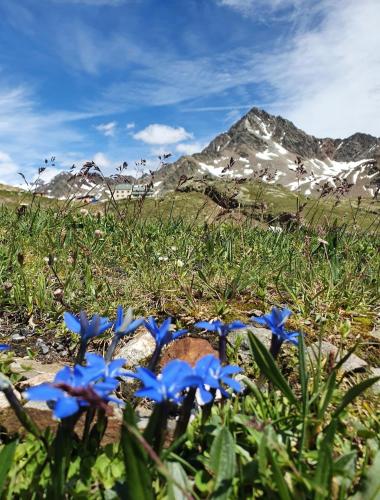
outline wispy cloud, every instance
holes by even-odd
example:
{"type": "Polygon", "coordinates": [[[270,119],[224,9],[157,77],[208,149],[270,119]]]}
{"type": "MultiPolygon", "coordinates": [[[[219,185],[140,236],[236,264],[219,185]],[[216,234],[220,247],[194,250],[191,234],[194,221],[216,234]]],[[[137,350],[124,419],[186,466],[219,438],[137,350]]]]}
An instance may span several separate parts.
{"type": "Polygon", "coordinates": [[[53,2],[58,3],[77,4],[93,6],[106,6],[110,7],[115,6],[119,6],[126,3],[126,2],[130,0],[52,0],[53,2]]]}
{"type": "Polygon", "coordinates": [[[216,0],[216,3],[220,6],[228,7],[237,11],[246,16],[257,15],[263,20],[265,20],[265,16],[272,14],[278,14],[279,11],[284,11],[290,8],[298,8],[301,6],[311,2],[308,0],[216,0]]]}
{"type": "Polygon", "coordinates": [[[201,151],[206,147],[206,143],[197,142],[194,142],[190,143],[181,143],[176,145],[176,152],[182,154],[187,155],[191,155],[197,153],[201,151]]]}
{"type": "Polygon", "coordinates": [[[261,78],[270,83],[274,97],[270,108],[293,120],[297,125],[318,136],[340,137],[349,135],[357,131],[365,131],[379,136],[380,84],[380,64],[379,51],[374,48],[380,47],[380,32],[378,28],[378,19],[380,19],[380,3],[376,0],[363,0],[359,3],[355,0],[325,0],[321,3],[324,9],[324,18],[315,28],[298,33],[283,51],[272,55],[259,68],[261,78]]]}
{"type": "Polygon", "coordinates": [[[17,164],[13,161],[9,154],[4,152],[0,150],[0,183],[9,184],[15,181],[16,177],[17,179],[18,168],[17,164]]]}
{"type": "Polygon", "coordinates": [[[117,123],[118,122],[112,121],[114,122],[103,123],[105,124],[100,124],[95,127],[98,131],[102,133],[107,137],[114,136],[116,131],[117,123]]]}
{"type": "Polygon", "coordinates": [[[133,135],[134,139],[143,141],[148,144],[155,145],[167,145],[177,143],[185,140],[190,139],[194,136],[182,127],[172,127],[167,125],[159,124],[151,124],[144,129],[140,131],[133,135]]]}
{"type": "Polygon", "coordinates": [[[24,86],[11,87],[0,84],[0,149],[2,153],[0,169],[0,180],[8,182],[17,180],[17,171],[22,171],[28,175],[32,175],[38,165],[38,161],[42,163],[45,157],[56,156],[64,156],[64,152],[69,148],[78,147],[89,145],[89,140],[85,133],[79,129],[77,122],[86,119],[96,116],[96,113],[62,110],[44,110],[34,96],[32,91],[24,86]]]}

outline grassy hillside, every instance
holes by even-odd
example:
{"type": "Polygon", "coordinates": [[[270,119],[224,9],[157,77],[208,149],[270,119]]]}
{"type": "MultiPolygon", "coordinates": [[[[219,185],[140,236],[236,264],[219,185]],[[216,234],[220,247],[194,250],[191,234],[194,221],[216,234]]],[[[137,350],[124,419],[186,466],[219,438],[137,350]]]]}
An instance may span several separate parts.
{"type": "MultiPolygon", "coordinates": [[[[117,305],[132,306],[137,316],[155,315],[159,323],[171,315],[177,328],[188,328],[191,336],[201,335],[193,323],[200,320],[245,321],[275,306],[288,307],[294,311],[286,327],[302,333],[306,347],[318,340],[328,341],[339,347],[352,348],[372,366],[379,366],[380,346],[370,335],[378,321],[380,252],[380,236],[373,221],[371,227],[355,224],[338,226],[324,216],[318,225],[274,233],[265,224],[245,218],[216,223],[214,214],[220,210],[200,193],[170,195],[163,200],[87,206],[35,199],[24,212],[17,211],[13,204],[0,207],[0,344],[10,343],[15,354],[46,361],[74,362],[80,336],[70,333],[61,321],[64,311],[95,313],[114,318],[117,305]],[[40,352],[41,340],[49,352],[40,352]]],[[[52,498],[114,498],[141,487],[133,498],[185,498],[171,495],[177,480],[188,498],[208,498],[225,484],[228,492],[221,498],[347,498],[363,489],[363,498],[378,498],[371,493],[379,491],[377,476],[380,423],[379,396],[365,390],[369,373],[349,373],[344,377],[332,356],[311,365],[301,346],[285,345],[276,363],[254,337],[249,337],[252,354],[242,355],[241,339],[227,345],[228,362],[239,364],[247,377],[245,393],[195,410],[195,419],[179,433],[177,441],[172,437],[162,446],[166,422],[161,411],[182,416],[187,408],[156,405],[150,421],[157,431],[142,436],[134,426],[133,407],[139,402],[131,396],[131,384],[121,384],[117,393],[128,403],[121,443],[100,445],[105,416],[100,409],[90,435],[72,432],[75,419],[63,418],[56,439],[54,432],[44,432],[43,438],[34,431],[17,441],[0,429],[0,459],[6,455],[6,493],[12,496],[44,498],[46,491],[55,492],[52,498]]],[[[91,340],[90,350],[104,353],[114,334],[110,331],[91,340]]],[[[1,353],[0,371],[10,375],[16,386],[20,378],[9,372],[13,355],[1,353]]],[[[144,399],[138,408],[146,413],[155,404],[144,399]]],[[[218,334],[206,334],[215,349],[218,345],[218,334]]],[[[91,407],[86,414],[90,423],[95,417],[91,407]]]]}

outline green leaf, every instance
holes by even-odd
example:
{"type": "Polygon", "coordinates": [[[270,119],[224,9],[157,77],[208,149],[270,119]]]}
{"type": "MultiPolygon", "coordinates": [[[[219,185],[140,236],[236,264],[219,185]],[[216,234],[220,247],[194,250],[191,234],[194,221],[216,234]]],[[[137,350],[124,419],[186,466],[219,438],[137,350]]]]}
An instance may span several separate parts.
{"type": "Polygon", "coordinates": [[[121,437],[121,444],[124,456],[125,467],[127,479],[127,488],[128,492],[126,498],[132,500],[153,500],[152,483],[148,466],[149,462],[147,454],[135,437],[132,432],[129,431],[129,427],[136,428],[136,425],[134,412],[130,404],[127,404],[124,413],[124,418],[121,437]]]}
{"type": "Polygon", "coordinates": [[[332,371],[324,387],[324,390],[321,397],[318,407],[317,418],[320,419],[323,417],[328,406],[334,393],[334,391],[337,385],[336,380],[336,371],[332,371]]]}
{"type": "Polygon", "coordinates": [[[268,379],[271,382],[278,388],[289,401],[298,406],[298,402],[296,397],[285,379],[281,373],[277,365],[272,356],[260,341],[252,332],[248,332],[248,336],[251,350],[256,362],[258,365],[261,371],[268,379]]]}
{"type": "Polygon", "coordinates": [[[176,462],[165,462],[171,477],[174,481],[169,479],[168,484],[168,500],[183,500],[184,497],[183,490],[187,491],[191,491],[191,486],[188,479],[187,475],[184,469],[180,463],[176,462]],[[178,486],[182,486],[181,490],[178,486]]]}
{"type": "Polygon", "coordinates": [[[211,446],[210,455],[210,467],[215,476],[215,484],[212,499],[227,500],[231,498],[230,493],[232,485],[232,481],[235,471],[235,454],[235,441],[229,430],[225,427],[221,427],[218,431],[211,446]]]}
{"type": "Polygon", "coordinates": [[[370,387],[378,381],[380,380],[380,377],[373,377],[362,382],[356,385],[349,389],[343,398],[342,402],[340,404],[333,414],[333,418],[337,418],[342,411],[358,396],[363,393],[366,389],[370,387]]]}
{"type": "Polygon", "coordinates": [[[18,441],[16,440],[9,443],[4,446],[0,453],[0,494],[4,488],[7,476],[13,461],[18,441]]]}
{"type": "Polygon", "coordinates": [[[280,500],[291,500],[292,498],[287,484],[284,478],[283,472],[279,466],[276,459],[273,454],[270,448],[267,446],[267,451],[270,462],[272,466],[272,470],[274,479],[276,483],[279,496],[280,500]]]}
{"type": "Polygon", "coordinates": [[[377,451],[373,462],[371,466],[367,469],[366,478],[364,483],[364,487],[357,493],[352,497],[350,497],[350,500],[378,500],[380,497],[380,451],[377,451]]]}
{"type": "Polygon", "coordinates": [[[333,447],[335,434],[337,426],[337,420],[332,420],[332,421],[325,431],[325,434],[319,446],[318,463],[314,479],[314,483],[318,490],[315,496],[315,500],[325,500],[328,496],[332,476],[333,458],[333,447]]]}

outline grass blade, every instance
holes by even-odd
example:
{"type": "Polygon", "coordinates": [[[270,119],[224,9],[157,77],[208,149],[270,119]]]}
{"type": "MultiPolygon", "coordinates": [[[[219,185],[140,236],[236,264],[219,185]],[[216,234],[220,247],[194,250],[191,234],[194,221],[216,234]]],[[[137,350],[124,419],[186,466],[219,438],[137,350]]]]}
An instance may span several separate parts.
{"type": "Polygon", "coordinates": [[[296,405],[299,404],[293,392],[285,379],[281,373],[276,363],[271,355],[266,348],[252,332],[248,332],[248,336],[251,350],[257,364],[262,372],[268,379],[271,382],[278,388],[289,401],[296,405]]]}
{"type": "Polygon", "coordinates": [[[13,462],[14,457],[18,441],[16,440],[9,443],[4,446],[0,453],[0,495],[3,490],[5,485],[7,476],[13,462]]]}

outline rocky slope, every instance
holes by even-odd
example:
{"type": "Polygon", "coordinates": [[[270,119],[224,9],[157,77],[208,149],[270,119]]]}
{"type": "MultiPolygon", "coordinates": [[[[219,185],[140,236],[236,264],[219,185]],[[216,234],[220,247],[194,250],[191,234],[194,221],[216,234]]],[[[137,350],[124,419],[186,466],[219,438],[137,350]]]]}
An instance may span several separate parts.
{"type": "MultiPolygon", "coordinates": [[[[226,132],[219,135],[200,153],[183,157],[171,164],[165,163],[153,176],[146,174],[138,181],[146,183],[153,182],[156,196],[160,196],[177,188],[179,184],[186,186],[188,182],[206,184],[211,181],[222,180],[243,183],[259,179],[270,184],[278,184],[294,191],[298,190],[306,195],[318,195],[335,189],[342,194],[354,197],[376,197],[380,188],[380,138],[361,133],[357,133],[345,139],[316,138],[299,129],[291,122],[279,116],[273,116],[258,108],[253,108],[226,132]]],[[[89,175],[75,176],[68,173],[61,173],[50,182],[39,186],[37,191],[47,196],[63,199],[87,195],[103,201],[109,197],[109,189],[106,183],[135,182],[134,178],[122,176],[105,179],[95,171],[89,175]]],[[[96,165],[88,163],[92,169],[96,165]]]]}
{"type": "Polygon", "coordinates": [[[95,173],[91,173],[84,175],[74,175],[67,172],[63,172],[55,176],[49,183],[40,183],[35,191],[48,197],[65,200],[69,198],[80,199],[84,197],[88,197],[97,200],[104,200],[109,199],[110,195],[109,185],[111,187],[120,182],[132,182],[134,179],[128,176],[103,177],[99,174],[95,173]]]}
{"type": "Polygon", "coordinates": [[[174,163],[163,167],[155,173],[154,182],[158,195],[173,189],[186,178],[201,179],[217,179],[247,181],[259,178],[268,183],[282,185],[293,191],[298,189],[307,195],[316,195],[329,186],[342,189],[352,196],[362,196],[371,197],[375,195],[380,184],[380,139],[367,134],[357,133],[345,139],[316,138],[299,129],[291,122],[279,116],[273,116],[257,108],[253,108],[226,132],[219,135],[200,153],[181,158],[174,163]]]}

